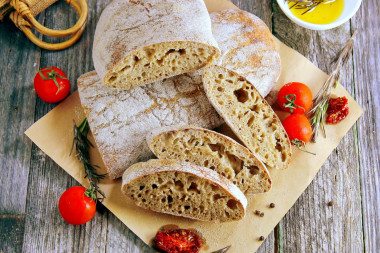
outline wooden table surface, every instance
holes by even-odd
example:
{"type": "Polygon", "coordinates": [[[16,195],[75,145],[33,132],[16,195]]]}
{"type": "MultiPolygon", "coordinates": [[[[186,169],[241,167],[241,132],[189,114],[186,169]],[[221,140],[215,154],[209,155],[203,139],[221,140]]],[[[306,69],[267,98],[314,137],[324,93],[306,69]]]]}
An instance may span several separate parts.
{"type": "MultiPolygon", "coordinates": [[[[325,163],[315,179],[265,241],[258,252],[380,252],[380,178],[379,151],[380,111],[377,107],[380,103],[380,2],[376,0],[364,0],[357,14],[348,22],[338,28],[326,31],[311,31],[295,25],[283,14],[275,0],[232,0],[238,7],[251,12],[262,18],[276,37],[305,56],[326,73],[331,70],[331,61],[357,28],[359,32],[354,47],[353,56],[343,74],[342,84],[364,109],[364,114],[347,134],[325,163]],[[331,208],[326,204],[330,201],[335,202],[331,208]]],[[[70,49],[58,52],[44,51],[35,46],[8,20],[0,24],[0,174],[0,252],[153,252],[111,213],[105,209],[98,211],[92,221],[82,226],[73,226],[65,223],[58,212],[57,205],[60,196],[67,188],[79,184],[35,146],[23,133],[31,125],[56,106],[42,101],[36,96],[33,86],[33,78],[38,69],[48,66],[57,66],[66,72],[72,84],[71,93],[77,89],[75,80],[82,74],[93,69],[91,54],[93,36],[97,20],[109,0],[89,0],[89,15],[87,27],[80,41],[70,49]]],[[[38,20],[49,27],[61,29],[74,25],[77,17],[75,11],[61,1],[39,15],[38,20]]]]}

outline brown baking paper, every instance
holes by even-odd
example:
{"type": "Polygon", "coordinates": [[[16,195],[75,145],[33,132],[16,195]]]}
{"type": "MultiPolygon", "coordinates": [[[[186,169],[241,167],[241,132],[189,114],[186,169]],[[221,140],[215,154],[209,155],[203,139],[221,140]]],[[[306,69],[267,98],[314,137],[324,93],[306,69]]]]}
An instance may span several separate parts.
{"type": "MultiPolygon", "coordinates": [[[[170,224],[175,224],[182,228],[196,228],[206,240],[203,251],[210,252],[232,244],[232,247],[229,252],[253,252],[257,250],[261,243],[258,239],[261,235],[265,237],[270,233],[299,197],[310,183],[329,155],[337,146],[342,138],[346,134],[362,113],[362,110],[345,89],[340,85],[332,91],[338,96],[346,96],[349,100],[350,113],[346,119],[339,124],[326,126],[327,138],[319,137],[316,144],[308,144],[306,148],[310,151],[316,153],[316,156],[302,152],[294,148],[292,161],[289,169],[280,171],[276,170],[270,170],[273,186],[269,193],[256,195],[248,198],[249,202],[246,216],[242,221],[219,224],[203,222],[148,211],[135,206],[124,197],[121,192],[121,180],[112,180],[107,177],[99,185],[107,197],[102,203],[139,237],[148,245],[160,227],[170,224]],[[259,217],[253,213],[257,209],[265,212],[265,217],[259,217]],[[271,202],[276,204],[276,208],[267,208],[271,202]]],[[[37,146],[80,183],[88,187],[82,166],[73,155],[69,156],[73,138],[73,119],[79,124],[85,116],[81,107],[78,93],[76,92],[69,97],[28,129],[26,134],[37,146]]],[[[298,81],[308,84],[315,96],[328,76],[320,70],[300,54],[275,39],[282,59],[282,74],[275,89],[290,81],[298,81]]],[[[210,12],[230,8],[237,8],[226,0],[207,0],[206,3],[210,12]]],[[[101,157],[96,148],[91,150],[91,155],[93,163],[104,167],[101,157]]],[[[93,138],[90,134],[90,140],[94,143],[93,138]]]]}

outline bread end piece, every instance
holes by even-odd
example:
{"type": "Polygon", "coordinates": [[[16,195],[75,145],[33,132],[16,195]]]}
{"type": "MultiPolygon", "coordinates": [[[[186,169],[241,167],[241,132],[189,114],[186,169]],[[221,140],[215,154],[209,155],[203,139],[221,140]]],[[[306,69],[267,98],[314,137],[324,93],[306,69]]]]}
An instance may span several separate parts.
{"type": "Polygon", "coordinates": [[[206,221],[223,222],[243,219],[245,215],[247,203],[247,200],[242,192],[232,183],[215,172],[203,167],[197,166],[190,163],[166,159],[153,159],[146,162],[133,165],[123,173],[122,188],[122,192],[137,205],[143,208],[154,211],[206,221]]]}

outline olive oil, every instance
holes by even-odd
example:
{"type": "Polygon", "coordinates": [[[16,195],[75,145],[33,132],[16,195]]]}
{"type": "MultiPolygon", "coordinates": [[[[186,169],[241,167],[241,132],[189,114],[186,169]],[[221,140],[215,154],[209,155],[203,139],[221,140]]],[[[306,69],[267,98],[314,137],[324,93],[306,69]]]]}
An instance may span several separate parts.
{"type": "MultiPolygon", "coordinates": [[[[323,3],[321,3],[312,10],[306,13],[307,9],[301,8],[303,9],[298,9],[294,7],[290,9],[293,14],[298,18],[304,21],[315,24],[328,24],[333,22],[339,18],[343,11],[344,7],[344,0],[328,0],[323,3]]],[[[293,6],[295,2],[288,1],[289,8],[293,6]]]]}

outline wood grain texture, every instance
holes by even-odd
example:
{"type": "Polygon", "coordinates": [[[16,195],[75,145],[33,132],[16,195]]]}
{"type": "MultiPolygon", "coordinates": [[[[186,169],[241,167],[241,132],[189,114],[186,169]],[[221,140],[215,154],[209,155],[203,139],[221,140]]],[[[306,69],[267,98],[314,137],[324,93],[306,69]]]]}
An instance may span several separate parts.
{"type": "Polygon", "coordinates": [[[359,32],[355,43],[354,60],[354,81],[351,86],[352,93],[358,102],[364,109],[364,114],[356,125],[355,132],[358,136],[355,140],[356,148],[359,155],[357,165],[360,171],[363,220],[363,228],[365,248],[365,252],[380,252],[380,185],[380,162],[379,158],[380,152],[379,146],[380,140],[380,111],[378,107],[380,103],[380,40],[380,5],[379,1],[363,1],[362,6],[352,20],[352,31],[358,29],[359,32]]]}
{"type": "MultiPolygon", "coordinates": [[[[315,178],[281,222],[281,231],[279,235],[283,244],[280,248],[285,252],[361,252],[364,248],[362,239],[361,206],[359,172],[357,164],[359,155],[355,150],[355,133],[351,130],[344,138],[335,151],[330,156],[315,178]],[[334,204],[331,208],[326,204],[332,200],[334,204]]],[[[283,14],[278,5],[273,3],[274,17],[273,23],[274,34],[286,44],[301,53],[321,69],[327,73],[333,68],[331,62],[343,47],[351,35],[351,28],[349,22],[335,29],[324,31],[313,31],[305,29],[294,24],[283,14]]],[[[341,79],[341,83],[352,93],[351,86],[353,82],[353,68],[352,61],[347,65],[341,79]]]]}

